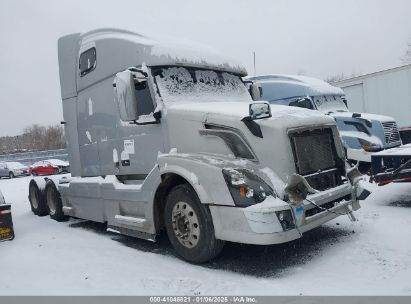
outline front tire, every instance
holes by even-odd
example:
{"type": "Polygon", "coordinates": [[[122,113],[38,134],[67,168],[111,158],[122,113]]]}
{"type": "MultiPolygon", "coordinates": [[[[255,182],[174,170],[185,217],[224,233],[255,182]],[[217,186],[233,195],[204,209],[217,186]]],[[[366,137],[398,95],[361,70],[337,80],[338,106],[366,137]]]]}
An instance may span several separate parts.
{"type": "Polygon", "coordinates": [[[31,180],[29,186],[29,199],[31,207],[32,212],[36,215],[41,216],[47,215],[48,211],[45,199],[44,190],[40,189],[37,184],[34,180],[31,180]]]}
{"type": "Polygon", "coordinates": [[[9,179],[11,179],[15,178],[15,176],[13,172],[9,172],[9,179]]]}
{"type": "Polygon", "coordinates": [[[55,220],[60,222],[63,221],[67,220],[68,218],[63,212],[63,206],[60,194],[55,184],[52,180],[48,180],[46,184],[46,191],[45,189],[46,197],[46,201],[50,217],[55,220]]]}
{"type": "Polygon", "coordinates": [[[183,184],[177,186],[171,190],[167,197],[164,216],[167,233],[170,241],[178,254],[187,261],[195,263],[204,263],[216,257],[222,250],[224,245],[224,241],[216,239],[211,214],[208,207],[201,203],[196,193],[191,186],[187,184],[183,184]]]}

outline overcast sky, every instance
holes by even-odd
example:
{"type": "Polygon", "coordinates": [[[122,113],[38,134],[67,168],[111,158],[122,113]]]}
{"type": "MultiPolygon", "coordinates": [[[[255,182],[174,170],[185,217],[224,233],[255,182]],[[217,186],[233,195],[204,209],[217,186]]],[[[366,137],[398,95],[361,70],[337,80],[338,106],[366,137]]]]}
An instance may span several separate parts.
{"type": "Polygon", "coordinates": [[[116,27],[144,33],[153,32],[163,35],[170,35],[196,41],[210,45],[241,61],[253,75],[253,64],[252,51],[256,52],[257,74],[272,73],[303,74],[321,78],[341,73],[367,73],[401,65],[400,57],[404,54],[407,42],[411,35],[411,0],[347,0],[341,1],[319,0],[283,1],[233,0],[178,1],[174,0],[156,1],[124,1],[120,0],[102,1],[73,0],[65,1],[46,1],[0,0],[0,136],[20,134],[25,126],[35,123],[44,125],[58,123],[62,118],[57,56],[57,40],[60,36],[75,32],[82,32],[101,27],[116,27]]]}

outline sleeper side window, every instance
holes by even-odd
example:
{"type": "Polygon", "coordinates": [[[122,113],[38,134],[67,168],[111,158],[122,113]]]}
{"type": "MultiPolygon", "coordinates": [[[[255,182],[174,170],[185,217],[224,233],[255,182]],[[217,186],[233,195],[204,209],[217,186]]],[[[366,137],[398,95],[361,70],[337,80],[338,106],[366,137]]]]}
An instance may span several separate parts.
{"type": "Polygon", "coordinates": [[[80,76],[83,76],[89,73],[95,69],[96,65],[96,48],[94,47],[85,51],[80,55],[79,64],[80,76]]]}

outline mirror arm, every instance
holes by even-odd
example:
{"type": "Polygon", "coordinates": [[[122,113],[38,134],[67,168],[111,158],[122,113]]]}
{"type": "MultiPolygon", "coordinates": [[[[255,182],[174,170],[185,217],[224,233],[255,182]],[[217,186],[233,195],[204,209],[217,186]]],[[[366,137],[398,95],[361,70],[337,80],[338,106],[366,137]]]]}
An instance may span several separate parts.
{"type": "Polygon", "coordinates": [[[252,119],[250,116],[247,116],[240,120],[247,126],[247,127],[252,134],[257,137],[262,138],[263,138],[263,136],[260,125],[253,120],[252,119]]]}

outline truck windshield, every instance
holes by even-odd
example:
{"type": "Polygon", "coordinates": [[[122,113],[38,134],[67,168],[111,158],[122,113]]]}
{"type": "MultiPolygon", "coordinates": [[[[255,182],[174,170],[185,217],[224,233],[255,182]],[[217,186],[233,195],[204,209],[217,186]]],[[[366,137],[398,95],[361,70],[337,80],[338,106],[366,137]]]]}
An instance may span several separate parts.
{"type": "Polygon", "coordinates": [[[328,112],[345,112],[349,111],[341,96],[333,95],[330,95],[326,96],[315,96],[313,97],[313,101],[316,107],[319,111],[328,112]]]}
{"type": "Polygon", "coordinates": [[[239,76],[227,72],[199,69],[195,68],[175,67],[165,67],[161,68],[152,68],[158,89],[158,91],[165,102],[194,102],[225,101],[231,101],[252,102],[251,97],[246,87],[239,76]]]}

